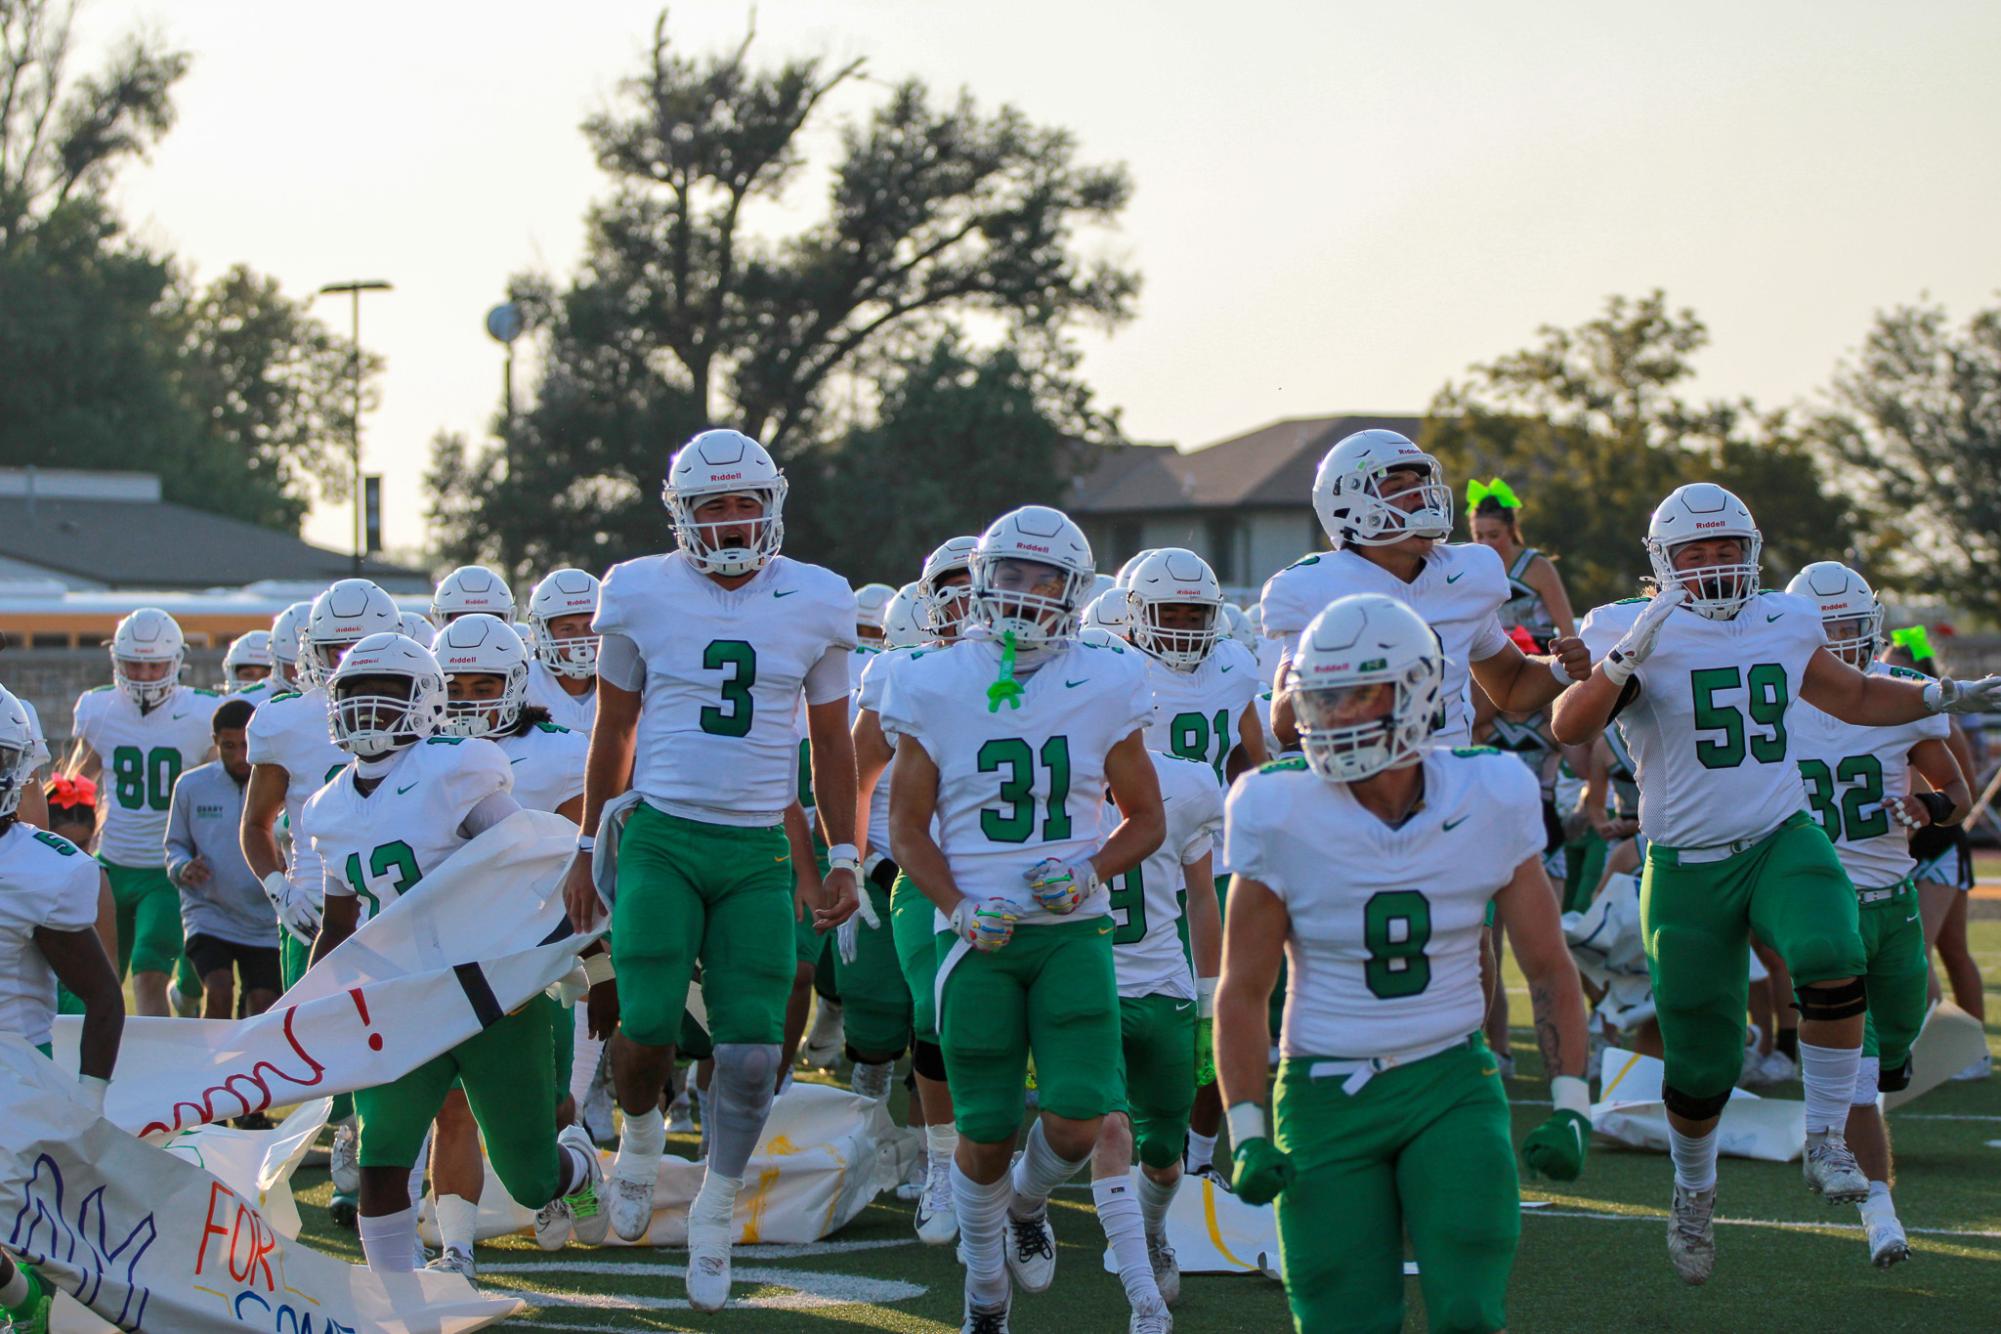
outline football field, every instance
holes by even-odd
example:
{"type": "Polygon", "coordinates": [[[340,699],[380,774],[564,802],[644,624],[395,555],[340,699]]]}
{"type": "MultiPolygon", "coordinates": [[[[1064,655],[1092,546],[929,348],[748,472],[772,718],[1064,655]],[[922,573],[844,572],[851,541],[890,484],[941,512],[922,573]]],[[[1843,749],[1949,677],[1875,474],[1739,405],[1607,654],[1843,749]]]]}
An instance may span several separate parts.
{"type": "MultiPolygon", "coordinates": [[[[1914,1258],[1884,1273],[1869,1268],[1855,1208],[1825,1206],[1803,1186],[1798,1166],[1723,1159],[1718,1210],[1718,1263],[1710,1285],[1686,1289],[1669,1269],[1662,1234],[1671,1173],[1666,1155],[1593,1147],[1583,1179],[1560,1188],[1525,1181],[1521,1245],[1510,1290],[1509,1319],[1514,1330],[1781,1331],[1978,1329],[1992,1327],[2001,1299],[2001,1082],[1949,1083],[1889,1118],[1900,1170],[1896,1195],[1914,1258]]],[[[738,1248],[732,1308],[710,1316],[690,1311],[681,1279],[685,1252],[620,1249],[543,1253],[526,1236],[480,1247],[481,1286],[519,1292],[531,1305],[505,1328],[575,1331],[944,1331],[958,1328],[961,1278],[950,1249],[921,1246],[910,1229],[910,1207],[884,1196],[836,1237],[815,1246],[738,1248]]],[[[1019,1331],[1089,1334],[1125,1328],[1123,1289],[1100,1265],[1103,1243],[1085,1186],[1060,1191],[1051,1213],[1061,1249],[1056,1284],[1045,1295],[1017,1295],[1012,1326],[1019,1331]]],[[[1178,1330],[1268,1332],[1290,1328],[1279,1284],[1257,1277],[1190,1277],[1175,1313],[1178,1330]]],[[[310,1242],[359,1263],[356,1237],[327,1225],[325,1171],[304,1168],[295,1180],[310,1242]]],[[[1528,1028],[1517,1027],[1514,1047],[1523,1070],[1510,1085],[1517,1141],[1548,1112],[1528,1028]]],[[[1974,950],[1988,979],[1989,1016],[2001,1012],[2001,915],[1972,923],[1974,950]]],[[[1414,1279],[1408,1330],[1424,1329],[1414,1279]]],[[[673,1137],[669,1151],[693,1155],[692,1137],[673,1137]]],[[[1513,1019],[1528,1021],[1525,992],[1516,991],[1513,1019]]],[[[1771,1089],[1774,1096],[1799,1098],[1797,1083],[1771,1089]]],[[[1989,1048],[2001,1032],[1990,1016],[1989,1048]]]]}

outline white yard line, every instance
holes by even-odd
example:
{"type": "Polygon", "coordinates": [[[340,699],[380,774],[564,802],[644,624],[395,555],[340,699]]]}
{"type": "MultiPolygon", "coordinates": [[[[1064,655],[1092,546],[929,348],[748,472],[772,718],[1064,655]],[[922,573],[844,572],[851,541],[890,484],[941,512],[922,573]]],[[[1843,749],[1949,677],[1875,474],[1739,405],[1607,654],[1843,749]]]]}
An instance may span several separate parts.
{"type": "MultiPolygon", "coordinates": [[[[1858,1223],[1716,1217],[1714,1221],[1717,1225],[1771,1228],[1785,1230],[1862,1232],[1864,1227],[1858,1223]]],[[[1666,1222],[1666,1213],[1636,1214],[1581,1210],[1550,1209],[1526,1210],[1522,1216],[1537,1218],[1565,1218],[1601,1221],[1641,1222],[1657,1225],[1666,1222]]],[[[2001,1239],[2001,1230],[1971,1230],[1919,1227],[1906,1227],[1908,1233],[1954,1238],[2001,1239]]]]}

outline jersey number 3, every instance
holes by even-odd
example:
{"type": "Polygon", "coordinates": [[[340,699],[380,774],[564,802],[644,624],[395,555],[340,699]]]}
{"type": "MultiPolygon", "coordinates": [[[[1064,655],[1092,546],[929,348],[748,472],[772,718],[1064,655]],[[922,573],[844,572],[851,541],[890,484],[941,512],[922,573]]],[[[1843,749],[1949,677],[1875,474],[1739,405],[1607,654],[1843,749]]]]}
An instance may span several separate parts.
{"type": "Polygon", "coordinates": [[[757,661],[755,647],[746,641],[718,640],[710,643],[703,652],[704,669],[730,672],[719,684],[723,707],[702,706],[699,719],[702,732],[730,737],[743,737],[749,733],[753,722],[754,703],[751,691],[757,680],[757,661]]]}

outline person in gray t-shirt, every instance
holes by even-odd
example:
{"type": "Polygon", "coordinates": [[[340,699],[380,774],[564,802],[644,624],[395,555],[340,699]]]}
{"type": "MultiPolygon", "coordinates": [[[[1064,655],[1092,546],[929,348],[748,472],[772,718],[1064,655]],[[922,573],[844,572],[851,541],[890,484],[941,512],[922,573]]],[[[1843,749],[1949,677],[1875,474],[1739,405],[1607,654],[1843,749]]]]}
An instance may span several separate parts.
{"type": "Polygon", "coordinates": [[[217,708],[212,726],[219,759],[184,772],[173,789],[166,840],[167,873],[180,890],[186,955],[201,978],[204,991],[203,1018],[230,1019],[236,1010],[236,973],[241,975],[243,1014],[261,1013],[275,1001],[280,991],[278,931],[272,907],[241,851],[238,834],[250,768],[245,731],[254,707],[247,699],[231,698],[217,708]]]}

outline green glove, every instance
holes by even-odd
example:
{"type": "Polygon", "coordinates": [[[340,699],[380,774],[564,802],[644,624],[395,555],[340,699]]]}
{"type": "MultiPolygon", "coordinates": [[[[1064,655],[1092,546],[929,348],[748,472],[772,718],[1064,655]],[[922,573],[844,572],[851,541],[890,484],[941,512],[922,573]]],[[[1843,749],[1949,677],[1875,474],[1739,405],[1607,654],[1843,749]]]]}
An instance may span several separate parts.
{"type": "Polygon", "coordinates": [[[1574,1111],[1558,1110],[1530,1133],[1524,1141],[1522,1155],[1531,1175],[1564,1182],[1576,1180],[1581,1174],[1592,1129],[1590,1120],[1574,1111]]]}
{"type": "Polygon", "coordinates": [[[1213,1040],[1213,1022],[1208,1019],[1198,1019],[1196,1033],[1195,1064],[1195,1083],[1198,1088],[1214,1084],[1217,1078],[1214,1061],[1213,1040]]]}
{"type": "Polygon", "coordinates": [[[1278,1149],[1268,1138],[1254,1138],[1235,1145],[1233,1156],[1234,1167],[1232,1189],[1238,1197],[1253,1205],[1262,1205],[1270,1202],[1293,1182],[1295,1172],[1289,1156],[1278,1149]]]}

